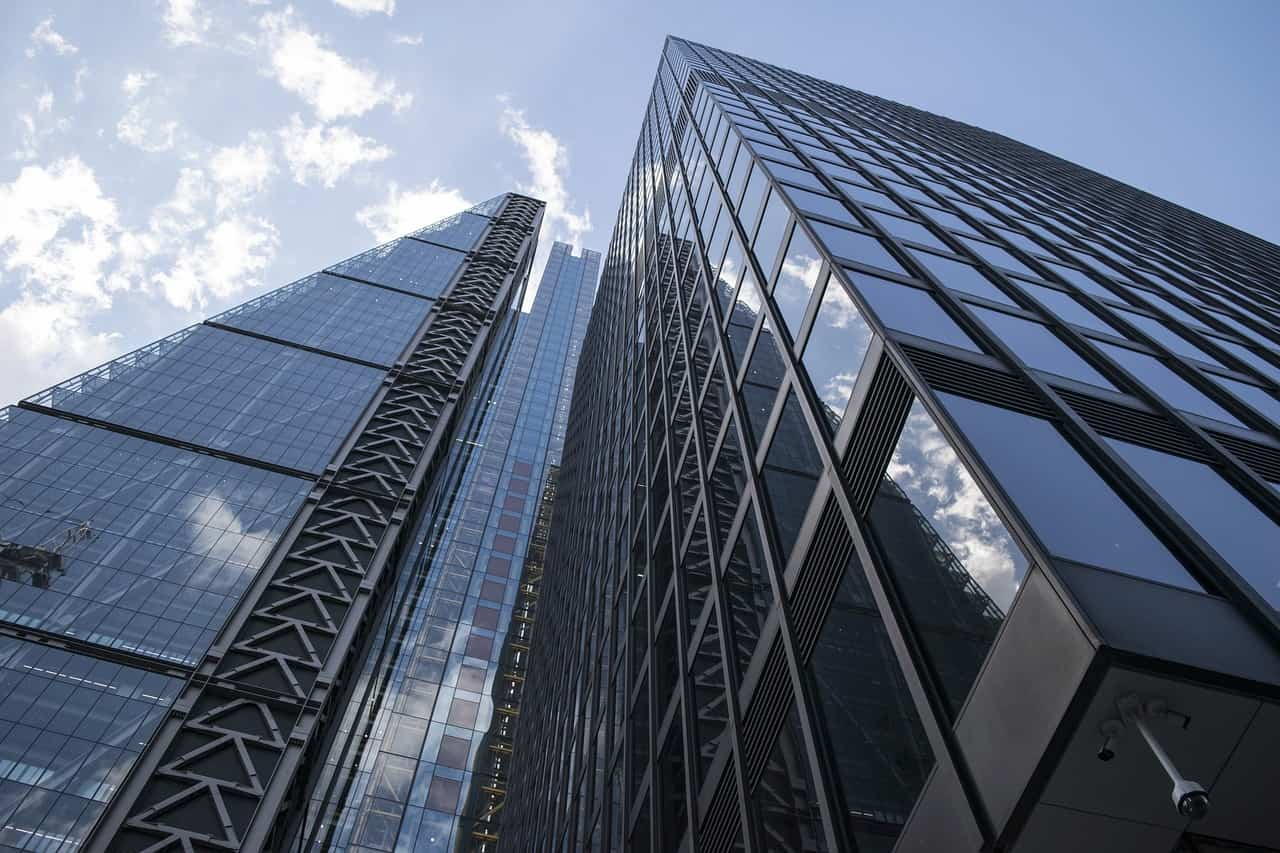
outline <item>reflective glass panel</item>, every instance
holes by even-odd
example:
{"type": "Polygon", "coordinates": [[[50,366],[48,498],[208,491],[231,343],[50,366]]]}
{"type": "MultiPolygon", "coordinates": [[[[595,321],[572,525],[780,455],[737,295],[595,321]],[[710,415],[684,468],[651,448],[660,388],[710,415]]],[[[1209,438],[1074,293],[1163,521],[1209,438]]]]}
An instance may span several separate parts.
{"type": "Polygon", "coordinates": [[[981,350],[938,304],[931,294],[921,289],[898,284],[846,269],[846,274],[866,299],[885,326],[976,352],[981,350]]]}
{"type": "Polygon", "coordinates": [[[1280,606],[1280,527],[1210,467],[1196,461],[1109,438],[1107,440],[1125,460],[1180,515],[1274,607],[1280,606]]]}
{"type": "Polygon", "coordinates": [[[831,254],[843,258],[905,275],[906,272],[878,239],[868,234],[810,220],[809,225],[831,254]]]}
{"type": "Polygon", "coordinates": [[[1217,376],[1210,377],[1220,385],[1253,408],[1257,412],[1270,419],[1274,425],[1280,426],[1280,400],[1265,390],[1257,386],[1217,376]]]}
{"type": "Polygon", "coordinates": [[[328,268],[326,271],[407,291],[421,296],[436,297],[442,293],[466,258],[464,253],[408,238],[401,238],[369,250],[328,268]]]}
{"type": "Polygon", "coordinates": [[[1114,390],[1114,386],[1109,382],[1080,356],[1043,325],[994,310],[973,306],[974,312],[1020,359],[1033,368],[1114,390]]]}
{"type": "Polygon", "coordinates": [[[0,848],[7,850],[70,850],[78,847],[120,785],[182,687],[182,681],[7,637],[0,637],[0,848]]]}
{"type": "Polygon", "coordinates": [[[993,266],[1028,275],[1034,275],[1033,272],[1004,248],[979,240],[973,239],[963,236],[959,236],[959,240],[972,251],[993,266]]]}
{"type": "Polygon", "coordinates": [[[1122,318],[1176,354],[1218,366],[1222,366],[1220,362],[1154,318],[1126,311],[1118,312],[1122,318]]]}
{"type": "Polygon", "coordinates": [[[792,188],[786,188],[787,195],[800,210],[818,214],[836,220],[855,224],[855,219],[845,206],[838,199],[828,196],[792,188]]]}
{"type": "Polygon", "coordinates": [[[1076,298],[1062,291],[1020,280],[1016,283],[1026,292],[1039,301],[1062,321],[1109,334],[1123,337],[1120,332],[1081,304],[1076,298]]]}
{"type": "Polygon", "coordinates": [[[771,193],[753,243],[753,252],[765,277],[771,276],[774,263],[781,248],[781,241],[790,219],[790,215],[786,205],[778,191],[771,193]]]}
{"type": "Polygon", "coordinates": [[[813,438],[802,413],[800,403],[794,390],[790,390],[773,435],[762,474],[769,495],[784,563],[796,541],[822,465],[813,438]]]}
{"type": "Polygon", "coordinates": [[[300,506],[311,482],[12,407],[0,419],[0,561],[0,619],[189,665],[200,657],[300,506]]]}
{"type": "Polygon", "coordinates": [[[946,250],[947,248],[938,237],[923,225],[918,222],[869,210],[868,214],[889,233],[900,239],[911,241],[936,248],[946,250]]]}
{"type": "Polygon", "coordinates": [[[470,212],[463,212],[429,225],[412,233],[412,237],[464,251],[468,251],[474,247],[490,221],[487,217],[470,212]]]}
{"type": "Polygon", "coordinates": [[[326,351],[382,364],[392,364],[405,348],[431,306],[428,301],[381,288],[371,287],[324,273],[316,273],[214,317],[212,321],[326,351]]]}
{"type": "Polygon", "coordinates": [[[799,336],[802,321],[812,292],[817,283],[822,264],[822,257],[805,234],[803,228],[795,228],[776,281],[773,295],[793,340],[799,336]]]}
{"type": "Polygon", "coordinates": [[[804,348],[802,362],[819,397],[833,430],[839,425],[870,343],[872,333],[857,307],[837,279],[829,277],[811,330],[804,348]]]}
{"type": "Polygon", "coordinates": [[[948,394],[938,395],[1019,511],[1035,529],[1049,551],[1075,561],[1197,591],[1202,588],[1145,525],[1049,421],[948,394]]]}
{"type": "Polygon", "coordinates": [[[928,269],[943,286],[1004,304],[1013,305],[1013,301],[991,282],[974,266],[925,252],[912,251],[912,256],[928,269]]]}
{"type": "Polygon", "coordinates": [[[954,711],[961,706],[1027,570],[1029,562],[924,407],[917,400],[911,410],[871,510],[871,523],[897,586],[902,595],[954,711]]]}
{"type": "Polygon", "coordinates": [[[1172,407],[1243,427],[1239,421],[1155,357],[1126,348],[1099,342],[1098,347],[1132,374],[1135,378],[1164,399],[1172,407]]]}
{"type": "Polygon", "coordinates": [[[384,378],[386,372],[200,324],[35,395],[31,400],[53,408],[317,474],[328,464],[384,378]]]}

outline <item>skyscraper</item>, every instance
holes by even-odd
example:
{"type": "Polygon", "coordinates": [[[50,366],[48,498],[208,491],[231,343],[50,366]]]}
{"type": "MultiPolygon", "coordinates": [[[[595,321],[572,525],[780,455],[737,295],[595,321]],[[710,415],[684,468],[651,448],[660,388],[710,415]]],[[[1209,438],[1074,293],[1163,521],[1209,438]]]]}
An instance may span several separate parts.
{"type": "Polygon", "coordinates": [[[509,353],[490,368],[443,467],[447,474],[433,492],[374,643],[314,794],[304,841],[294,849],[425,850],[493,850],[500,819],[525,654],[515,649],[530,613],[520,603],[529,593],[522,568],[554,489],[577,360],[599,271],[599,253],[554,243],[530,312],[515,329],[509,353]]]}
{"type": "Polygon", "coordinates": [[[663,49],[583,349],[556,501],[502,842],[512,849],[979,851],[1218,851],[1280,848],[1269,795],[1280,781],[1280,525],[1280,248],[1000,135],[773,66],[671,37],[663,49]]]}
{"type": "Polygon", "coordinates": [[[474,408],[483,377],[499,369],[515,329],[542,214],[542,202],[509,193],[302,279],[24,400],[0,416],[0,845],[7,849],[184,850],[281,849],[294,835],[364,658],[413,553],[416,527],[437,484],[449,480],[453,444],[474,408]]]}

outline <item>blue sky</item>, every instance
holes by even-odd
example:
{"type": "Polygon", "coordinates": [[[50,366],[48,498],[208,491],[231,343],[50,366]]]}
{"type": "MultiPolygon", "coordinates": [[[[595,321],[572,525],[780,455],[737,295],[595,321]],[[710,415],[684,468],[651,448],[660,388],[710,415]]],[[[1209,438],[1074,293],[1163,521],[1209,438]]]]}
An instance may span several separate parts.
{"type": "Polygon", "coordinates": [[[1010,135],[1271,240],[1280,242],[1280,160],[1274,153],[1280,130],[1280,2],[880,3],[846,2],[442,3],[401,0],[323,0],[291,6],[270,0],[7,3],[0,16],[0,401],[17,398],[367,247],[513,187],[550,202],[544,245],[559,238],[605,250],[663,37],[670,32],[770,61],[1010,135]]]}

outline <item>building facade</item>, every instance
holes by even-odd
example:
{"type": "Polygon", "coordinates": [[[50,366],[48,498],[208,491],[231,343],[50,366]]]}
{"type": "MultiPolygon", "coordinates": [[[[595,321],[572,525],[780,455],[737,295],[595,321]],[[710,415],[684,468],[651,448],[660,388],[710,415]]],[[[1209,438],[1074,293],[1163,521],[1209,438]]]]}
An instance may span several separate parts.
{"type": "Polygon", "coordinates": [[[449,478],[452,448],[484,378],[508,352],[542,217],[542,202],[509,193],[295,282],[24,400],[0,418],[0,848],[29,850],[282,849],[295,836],[327,750],[413,547],[412,534],[436,483],[449,478]]]}
{"type": "Polygon", "coordinates": [[[1182,853],[1280,849],[1269,793],[1280,783],[1280,312],[1280,248],[1005,137],[764,63],[670,37],[662,53],[586,336],[560,477],[502,840],[508,850],[1091,851],[1182,853]]]}
{"type": "Polygon", "coordinates": [[[494,362],[450,450],[443,477],[431,496],[388,607],[315,791],[304,838],[296,850],[493,850],[498,837],[524,660],[521,636],[533,615],[526,599],[537,596],[522,568],[544,530],[558,470],[577,361],[599,272],[599,253],[554,243],[529,313],[519,318],[507,356],[494,362]]]}

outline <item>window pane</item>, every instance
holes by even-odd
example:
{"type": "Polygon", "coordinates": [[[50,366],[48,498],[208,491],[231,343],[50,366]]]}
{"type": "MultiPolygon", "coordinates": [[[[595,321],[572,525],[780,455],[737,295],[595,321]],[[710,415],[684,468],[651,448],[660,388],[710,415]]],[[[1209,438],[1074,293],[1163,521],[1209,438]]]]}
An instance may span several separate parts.
{"type": "Polygon", "coordinates": [[[852,224],[856,224],[854,217],[840,201],[832,197],[792,188],[786,190],[788,196],[799,209],[852,224]]]}
{"type": "Polygon", "coordinates": [[[1173,407],[1239,426],[1243,426],[1240,422],[1197,389],[1154,357],[1123,347],[1099,343],[1100,348],[1146,386],[1159,395],[1173,407]]]}
{"type": "Polygon", "coordinates": [[[1114,386],[1043,325],[989,309],[974,307],[974,311],[985,324],[1023,361],[1033,368],[1114,390],[1114,386]]]}
{"type": "Polygon", "coordinates": [[[846,274],[868,301],[885,326],[976,352],[981,350],[938,304],[931,294],[921,289],[898,284],[847,270],[846,274]]]}
{"type": "Polygon", "coordinates": [[[959,710],[1028,567],[1028,561],[924,407],[917,400],[910,413],[871,510],[871,523],[888,565],[954,712],[959,710]]]}
{"type": "Polygon", "coordinates": [[[780,194],[776,190],[770,194],[758,232],[753,243],[753,250],[764,276],[771,275],[773,266],[781,247],[781,242],[790,217],[787,207],[780,194]]]}
{"type": "Polygon", "coordinates": [[[905,275],[906,271],[901,267],[879,240],[871,235],[809,220],[810,227],[833,255],[905,275]]]}
{"type": "Polygon", "coordinates": [[[794,340],[798,335],[811,293],[817,283],[823,259],[801,228],[795,228],[790,243],[779,272],[773,295],[794,340]]]}
{"type": "Polygon", "coordinates": [[[898,238],[946,250],[946,246],[936,236],[920,223],[899,217],[868,210],[867,213],[889,233],[898,238]]]}
{"type": "Polygon", "coordinates": [[[1124,337],[1121,333],[1084,306],[1074,297],[1062,291],[1028,282],[1018,281],[1017,284],[1026,292],[1039,301],[1062,321],[1109,334],[1124,337]]]}
{"type": "Polygon", "coordinates": [[[1280,402],[1272,394],[1257,386],[1221,377],[1212,376],[1215,381],[1246,403],[1259,413],[1268,418],[1276,425],[1280,427],[1280,402]]]}
{"type": "Polygon", "coordinates": [[[938,395],[1016,506],[1052,553],[1072,560],[1198,591],[1201,587],[1050,422],[949,394],[938,395]]]}
{"type": "Polygon", "coordinates": [[[871,331],[855,304],[837,279],[829,277],[815,320],[804,349],[803,364],[822,403],[833,430],[838,427],[851,394],[871,339],[871,331]]]}
{"type": "Polygon", "coordinates": [[[821,463],[810,431],[805,420],[795,390],[788,393],[765,460],[763,476],[769,495],[784,564],[795,542],[821,469],[821,463]]]}
{"type": "Polygon", "coordinates": [[[930,271],[943,286],[1007,305],[1016,304],[984,276],[974,266],[929,253],[912,251],[912,256],[930,271]]]}
{"type": "Polygon", "coordinates": [[[1139,474],[1164,499],[1273,606],[1280,608],[1280,527],[1210,467],[1195,461],[1113,439],[1106,439],[1139,474]]]}
{"type": "Polygon", "coordinates": [[[978,240],[960,236],[959,238],[964,245],[993,266],[1029,275],[1035,275],[1032,271],[1003,248],[978,240]]]}
{"type": "Polygon", "coordinates": [[[1154,318],[1126,311],[1120,311],[1121,317],[1176,354],[1218,366],[1222,366],[1220,362],[1154,318]]]}

